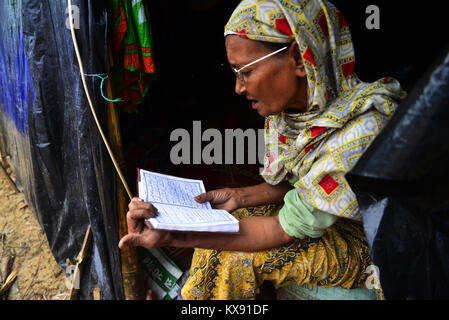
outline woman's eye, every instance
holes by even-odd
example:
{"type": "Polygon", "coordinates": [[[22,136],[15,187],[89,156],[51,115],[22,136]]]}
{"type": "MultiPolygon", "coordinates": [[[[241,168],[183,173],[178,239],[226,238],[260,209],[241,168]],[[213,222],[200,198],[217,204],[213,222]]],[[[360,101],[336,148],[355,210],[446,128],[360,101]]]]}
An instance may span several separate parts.
{"type": "Polygon", "coordinates": [[[247,70],[249,71],[244,71],[242,72],[242,76],[247,77],[250,75],[251,71],[252,70],[247,70]]]}

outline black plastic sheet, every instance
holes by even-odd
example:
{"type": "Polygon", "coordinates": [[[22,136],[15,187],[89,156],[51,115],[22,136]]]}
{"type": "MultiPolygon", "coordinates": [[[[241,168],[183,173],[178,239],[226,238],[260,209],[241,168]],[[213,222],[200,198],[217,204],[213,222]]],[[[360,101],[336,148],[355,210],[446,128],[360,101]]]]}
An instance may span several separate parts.
{"type": "Polygon", "coordinates": [[[347,176],[348,180],[357,196],[362,213],[364,225],[374,264],[379,267],[381,283],[386,299],[449,299],[449,186],[448,182],[449,144],[449,52],[447,47],[418,83],[381,133],[347,176]]]}
{"type": "MultiPolygon", "coordinates": [[[[0,2],[0,56],[2,60],[2,75],[0,79],[0,136],[7,153],[11,155],[15,173],[20,187],[24,192],[45,232],[52,252],[60,266],[66,272],[66,258],[74,262],[81,248],[88,225],[91,224],[93,237],[91,254],[87,258],[80,286],[79,299],[91,299],[93,289],[99,285],[102,299],[123,299],[123,292],[120,268],[115,201],[115,178],[113,168],[90,112],[81,80],[70,31],[67,26],[68,14],[66,0],[45,1],[37,0],[7,0],[0,2]]],[[[102,1],[79,0],[72,3],[79,11],[79,28],[76,33],[86,73],[105,73],[107,21],[106,3],[102,1]]],[[[88,78],[89,89],[100,119],[105,119],[105,102],[101,96],[99,88],[100,81],[96,78],[88,78]]],[[[103,129],[106,130],[106,123],[102,123],[103,129]]]]}

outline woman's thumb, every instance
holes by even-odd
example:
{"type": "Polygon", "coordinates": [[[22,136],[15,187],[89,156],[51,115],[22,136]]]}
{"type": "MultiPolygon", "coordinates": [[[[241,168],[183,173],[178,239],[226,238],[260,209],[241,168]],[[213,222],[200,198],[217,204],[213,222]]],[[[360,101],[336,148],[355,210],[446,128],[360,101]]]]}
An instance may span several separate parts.
{"type": "Polygon", "coordinates": [[[120,249],[124,249],[123,248],[128,246],[135,247],[140,245],[140,235],[136,234],[127,234],[129,235],[125,235],[120,241],[118,245],[120,249]]]}
{"type": "Polygon", "coordinates": [[[207,201],[208,201],[212,200],[210,199],[211,197],[209,193],[203,193],[194,198],[194,200],[200,203],[203,203],[207,201]]]}

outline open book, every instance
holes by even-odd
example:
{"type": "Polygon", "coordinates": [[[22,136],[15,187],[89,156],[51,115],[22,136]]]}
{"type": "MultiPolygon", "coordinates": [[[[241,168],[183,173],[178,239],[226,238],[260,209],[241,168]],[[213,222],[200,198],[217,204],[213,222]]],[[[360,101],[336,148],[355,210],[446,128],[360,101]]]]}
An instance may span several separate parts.
{"type": "Polygon", "coordinates": [[[225,210],[212,209],[210,202],[202,203],[196,202],[193,198],[205,192],[205,189],[202,181],[182,178],[151,172],[142,169],[138,169],[138,189],[139,197],[145,201],[150,203],[158,210],[158,215],[153,218],[147,219],[155,229],[179,231],[216,232],[239,232],[239,224],[238,220],[225,210]]]}

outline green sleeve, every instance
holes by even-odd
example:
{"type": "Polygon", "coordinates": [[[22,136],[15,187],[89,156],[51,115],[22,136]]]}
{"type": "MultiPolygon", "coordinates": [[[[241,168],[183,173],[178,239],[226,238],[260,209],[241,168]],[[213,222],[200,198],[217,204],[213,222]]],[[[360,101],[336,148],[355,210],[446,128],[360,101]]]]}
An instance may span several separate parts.
{"type": "Polygon", "coordinates": [[[284,204],[279,213],[279,220],[282,227],[286,233],[292,237],[303,239],[307,237],[316,238],[321,237],[324,232],[324,230],[331,226],[339,217],[317,209],[302,200],[299,196],[296,189],[292,189],[284,196],[284,204]]]}

